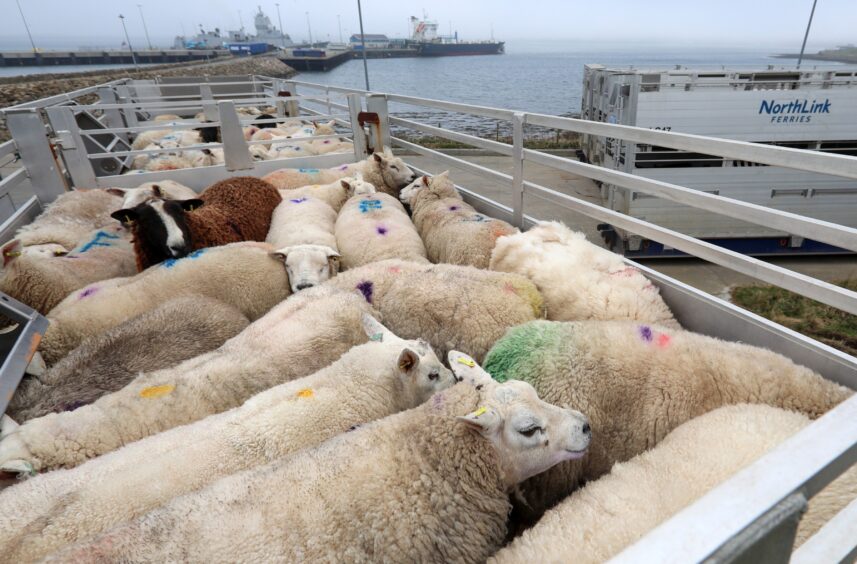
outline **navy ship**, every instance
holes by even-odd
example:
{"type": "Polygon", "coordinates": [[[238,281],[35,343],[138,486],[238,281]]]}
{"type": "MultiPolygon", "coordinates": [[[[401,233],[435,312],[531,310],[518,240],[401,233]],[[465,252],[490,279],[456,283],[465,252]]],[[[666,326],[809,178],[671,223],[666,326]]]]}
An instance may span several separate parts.
{"type": "Polygon", "coordinates": [[[411,16],[412,36],[407,42],[407,47],[418,49],[418,56],[454,56],[502,54],[504,50],[504,42],[491,40],[479,41],[459,41],[457,32],[450,36],[439,36],[437,32],[439,23],[429,20],[425,17],[421,19],[411,16]]]}

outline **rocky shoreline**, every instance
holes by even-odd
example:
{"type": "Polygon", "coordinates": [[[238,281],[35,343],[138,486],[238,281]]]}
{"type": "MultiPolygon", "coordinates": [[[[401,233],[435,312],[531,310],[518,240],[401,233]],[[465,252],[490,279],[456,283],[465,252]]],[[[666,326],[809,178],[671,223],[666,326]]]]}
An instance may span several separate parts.
{"type": "MultiPolygon", "coordinates": [[[[230,57],[209,62],[177,63],[147,67],[138,71],[128,68],[77,73],[30,75],[0,78],[0,108],[6,107],[99,84],[120,78],[148,79],[160,76],[187,76],[259,74],[279,78],[287,78],[295,75],[296,71],[274,56],[264,55],[253,57],[230,57]]],[[[0,116],[0,143],[11,138],[5,126],[5,120],[0,116]]]]}

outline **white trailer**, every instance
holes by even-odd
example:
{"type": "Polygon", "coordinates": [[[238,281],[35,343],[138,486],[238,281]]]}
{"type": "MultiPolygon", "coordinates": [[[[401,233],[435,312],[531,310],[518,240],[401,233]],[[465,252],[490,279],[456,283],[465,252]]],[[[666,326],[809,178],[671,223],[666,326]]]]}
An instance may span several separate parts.
{"type": "MultiPolygon", "coordinates": [[[[600,65],[585,65],[582,107],[582,119],[674,132],[723,138],[844,155],[857,156],[857,67],[801,71],[790,69],[698,71],[681,68],[668,70],[610,69],[600,65]]],[[[671,149],[651,143],[630,142],[588,134],[584,138],[584,154],[591,163],[643,177],[851,227],[857,226],[857,181],[829,175],[764,165],[697,152],[671,149]]],[[[602,195],[608,208],[752,255],[842,251],[837,248],[763,226],[606,183],[602,185],[602,195]]],[[[613,246],[631,256],[670,255],[671,249],[619,230],[613,246]]]]}

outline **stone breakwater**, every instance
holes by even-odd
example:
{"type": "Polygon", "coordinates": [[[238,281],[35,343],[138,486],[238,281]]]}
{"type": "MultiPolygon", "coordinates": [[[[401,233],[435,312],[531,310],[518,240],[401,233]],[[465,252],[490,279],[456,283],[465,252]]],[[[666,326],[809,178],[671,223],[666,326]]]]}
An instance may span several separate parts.
{"type": "MultiPolygon", "coordinates": [[[[120,78],[149,79],[159,76],[188,76],[257,74],[279,78],[289,78],[297,72],[274,56],[256,56],[258,57],[227,58],[207,63],[180,63],[152,66],[136,71],[132,68],[127,68],[68,74],[45,74],[0,78],[0,108],[6,107],[91,86],[120,78]]],[[[0,115],[0,142],[4,142],[11,137],[6,128],[4,118],[0,115]]]]}

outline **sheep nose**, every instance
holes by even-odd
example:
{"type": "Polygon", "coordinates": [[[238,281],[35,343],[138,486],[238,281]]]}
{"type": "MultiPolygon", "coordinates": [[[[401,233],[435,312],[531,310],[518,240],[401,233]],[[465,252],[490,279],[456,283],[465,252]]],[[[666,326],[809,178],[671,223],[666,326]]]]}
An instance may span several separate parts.
{"type": "Polygon", "coordinates": [[[174,257],[177,257],[185,253],[185,247],[182,245],[170,245],[169,248],[174,257]]]}
{"type": "Polygon", "coordinates": [[[313,287],[313,283],[301,283],[296,286],[296,287],[298,291],[313,287]]]}
{"type": "Polygon", "coordinates": [[[585,435],[589,435],[591,434],[591,430],[590,425],[588,421],[585,421],[581,429],[581,432],[585,435]]]}

